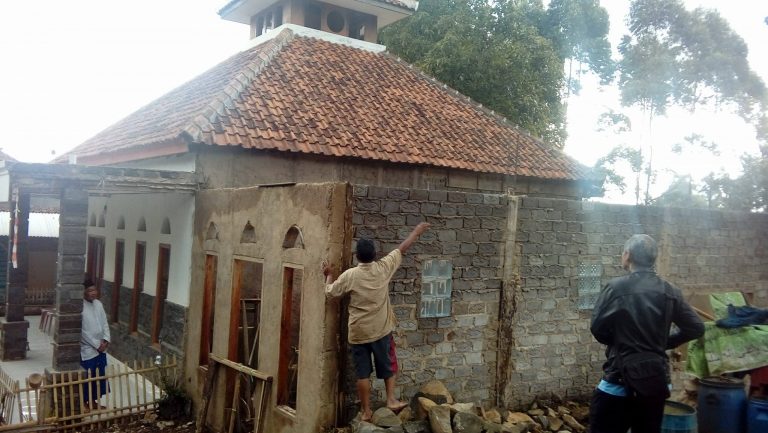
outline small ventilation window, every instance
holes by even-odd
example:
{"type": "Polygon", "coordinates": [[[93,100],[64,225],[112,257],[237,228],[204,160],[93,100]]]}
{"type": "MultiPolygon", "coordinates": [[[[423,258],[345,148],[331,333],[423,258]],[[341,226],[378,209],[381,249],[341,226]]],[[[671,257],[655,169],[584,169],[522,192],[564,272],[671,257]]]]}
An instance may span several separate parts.
{"type": "Polygon", "coordinates": [[[283,11],[282,6],[279,6],[267,11],[255,18],[255,22],[253,24],[254,36],[259,36],[281,25],[283,20],[283,11]]]}
{"type": "Polygon", "coordinates": [[[168,217],[164,217],[161,228],[161,234],[171,234],[171,230],[170,221],[168,217]]]}
{"type": "Polygon", "coordinates": [[[578,296],[577,307],[581,310],[589,310],[594,308],[598,296],[601,290],[601,283],[603,271],[602,265],[598,264],[581,264],[579,267],[579,272],[577,285],[578,291],[578,296]]]}
{"type": "Polygon", "coordinates": [[[424,318],[447,317],[451,315],[452,272],[452,263],[447,260],[429,260],[424,263],[422,278],[420,312],[419,317],[424,318]]]}
{"type": "Polygon", "coordinates": [[[327,25],[330,30],[335,33],[339,33],[342,32],[345,26],[345,19],[341,12],[336,10],[332,10],[334,11],[329,12],[327,16],[327,25]]]}
{"type": "Polygon", "coordinates": [[[361,40],[365,40],[365,24],[363,18],[356,14],[350,16],[349,23],[349,29],[348,36],[351,38],[361,40]]]}
{"type": "Polygon", "coordinates": [[[256,243],[256,236],[254,228],[248,220],[245,226],[241,235],[240,242],[243,243],[256,243]]]}
{"type": "Polygon", "coordinates": [[[142,232],[146,232],[147,230],[145,217],[141,217],[138,224],[137,229],[137,231],[142,232]]]}
{"type": "Polygon", "coordinates": [[[218,231],[217,227],[214,222],[210,222],[207,230],[205,239],[208,240],[218,240],[218,231]]]}
{"type": "Polygon", "coordinates": [[[319,5],[313,4],[307,4],[305,11],[305,27],[317,30],[321,30],[321,17],[322,11],[319,5]]]}
{"type": "Polygon", "coordinates": [[[120,230],[125,230],[125,218],[124,216],[120,216],[117,226],[117,229],[120,230]]]}
{"type": "Polygon", "coordinates": [[[283,246],[284,249],[291,248],[299,248],[304,249],[304,245],[303,236],[299,228],[294,225],[288,231],[284,239],[283,246]]]}

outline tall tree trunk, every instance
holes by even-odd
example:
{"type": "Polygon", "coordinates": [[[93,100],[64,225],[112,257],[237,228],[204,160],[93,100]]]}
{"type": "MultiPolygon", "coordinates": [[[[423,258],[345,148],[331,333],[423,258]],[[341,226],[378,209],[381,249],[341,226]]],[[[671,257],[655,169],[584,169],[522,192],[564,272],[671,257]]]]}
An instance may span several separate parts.
{"type": "Polygon", "coordinates": [[[652,105],[649,111],[648,122],[648,159],[646,177],[645,201],[645,205],[650,205],[651,201],[650,191],[651,179],[653,171],[653,147],[652,124],[653,119],[654,115],[654,109],[652,105]]]}

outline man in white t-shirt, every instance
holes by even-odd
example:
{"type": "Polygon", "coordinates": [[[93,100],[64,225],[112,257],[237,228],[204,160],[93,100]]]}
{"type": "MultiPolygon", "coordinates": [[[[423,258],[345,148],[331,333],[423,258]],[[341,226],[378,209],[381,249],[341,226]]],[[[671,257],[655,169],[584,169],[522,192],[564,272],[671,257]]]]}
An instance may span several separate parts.
{"type": "MultiPolygon", "coordinates": [[[[102,303],[97,298],[98,293],[95,286],[90,280],[86,280],[84,294],[80,345],[81,367],[90,373],[90,377],[104,376],[107,362],[106,352],[110,339],[110,330],[102,303]]],[[[107,394],[108,386],[105,378],[97,381],[89,382],[90,386],[83,387],[83,398],[85,411],[92,409],[99,409],[99,401],[102,395],[107,394]]]]}
{"type": "Polygon", "coordinates": [[[401,263],[402,256],[430,225],[422,222],[416,226],[406,239],[394,250],[380,260],[374,262],[376,251],[373,241],[359,238],[355,252],[359,263],[357,267],[348,269],[335,280],[331,266],[324,262],[322,270],[326,278],[325,294],[328,299],[350,294],[349,308],[348,339],[355,364],[357,379],[356,387],[361,404],[362,421],[370,421],[372,414],[370,404],[371,374],[375,365],[377,378],[384,379],[387,398],[387,407],[396,412],[408,405],[394,398],[394,389],[398,367],[392,332],[397,324],[389,297],[389,283],[393,275],[401,263]]]}

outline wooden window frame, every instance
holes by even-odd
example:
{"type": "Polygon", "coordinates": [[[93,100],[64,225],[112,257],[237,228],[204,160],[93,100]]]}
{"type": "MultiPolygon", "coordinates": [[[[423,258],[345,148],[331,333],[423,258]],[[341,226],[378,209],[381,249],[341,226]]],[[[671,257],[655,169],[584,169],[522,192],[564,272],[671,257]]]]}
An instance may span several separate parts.
{"type": "MultiPolygon", "coordinates": [[[[303,267],[294,265],[284,264],[282,267],[283,272],[282,301],[281,322],[280,331],[278,372],[277,377],[277,405],[283,407],[296,411],[298,404],[298,395],[293,407],[290,404],[290,392],[289,367],[292,355],[291,350],[291,332],[293,305],[294,292],[297,288],[294,287],[295,273],[298,271],[302,273],[301,284],[298,288],[299,294],[299,307],[298,311],[299,317],[297,323],[299,327],[298,332],[298,340],[297,344],[300,345],[301,333],[301,315],[303,295],[304,278],[303,274],[304,270],[303,267]]],[[[295,381],[298,387],[298,361],[295,381]]],[[[300,351],[299,346],[296,351],[300,351]]]]}

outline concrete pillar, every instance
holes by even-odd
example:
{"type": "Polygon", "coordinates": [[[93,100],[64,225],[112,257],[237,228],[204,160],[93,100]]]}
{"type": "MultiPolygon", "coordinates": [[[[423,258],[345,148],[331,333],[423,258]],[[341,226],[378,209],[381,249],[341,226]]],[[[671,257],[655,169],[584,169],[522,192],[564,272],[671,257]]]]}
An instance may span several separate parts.
{"type": "Polygon", "coordinates": [[[85,256],[87,240],[88,200],[88,193],[77,185],[62,189],[60,200],[60,225],[58,251],[56,299],[56,329],[54,335],[52,367],[54,371],[79,369],[80,351],[81,318],[83,295],[83,282],[85,271],[85,256]]]}
{"type": "Polygon", "coordinates": [[[0,358],[4,361],[26,359],[27,335],[29,323],[24,320],[25,291],[28,279],[28,226],[30,206],[30,194],[19,194],[11,204],[11,209],[9,245],[9,260],[7,264],[6,311],[6,317],[0,320],[0,358]],[[12,251],[17,217],[18,219],[18,234],[16,235],[17,267],[14,268],[12,261],[12,251]]]}

